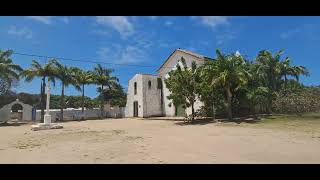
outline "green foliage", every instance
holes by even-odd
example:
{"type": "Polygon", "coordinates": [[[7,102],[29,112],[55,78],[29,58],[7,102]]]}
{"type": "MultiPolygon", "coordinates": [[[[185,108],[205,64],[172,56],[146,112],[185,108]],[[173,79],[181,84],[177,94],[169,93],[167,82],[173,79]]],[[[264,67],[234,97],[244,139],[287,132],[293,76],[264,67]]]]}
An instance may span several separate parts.
{"type": "Polygon", "coordinates": [[[194,108],[194,104],[196,100],[197,96],[197,87],[200,81],[200,75],[197,66],[195,62],[192,62],[191,67],[192,68],[188,68],[184,58],[182,57],[180,61],[182,65],[178,64],[176,70],[173,70],[169,72],[169,76],[170,77],[165,80],[166,86],[169,90],[171,93],[167,98],[171,100],[175,106],[182,105],[186,107],[190,107],[191,105],[192,111],[192,115],[191,119],[193,120],[195,115],[194,108]]]}
{"type": "Polygon", "coordinates": [[[220,50],[216,50],[217,57],[216,59],[207,61],[202,70],[201,74],[203,82],[201,84],[201,88],[198,92],[204,101],[207,105],[211,104],[212,108],[214,105],[214,101],[218,101],[215,98],[218,91],[217,89],[223,90],[225,94],[224,95],[226,111],[227,111],[229,119],[233,118],[232,117],[232,102],[237,96],[238,91],[247,84],[249,73],[246,67],[247,63],[242,56],[233,54],[229,55],[225,55],[220,52],[220,50]]]}
{"type": "Polygon", "coordinates": [[[113,106],[125,107],[126,105],[126,99],[127,97],[125,92],[123,88],[120,84],[116,83],[113,83],[111,87],[111,88],[104,89],[103,95],[104,97],[104,101],[107,102],[108,102],[113,106]]]}
{"type": "MultiPolygon", "coordinates": [[[[1,96],[0,97],[0,108],[5,105],[10,103],[14,101],[18,98],[21,102],[34,106],[38,109],[40,109],[40,95],[38,94],[21,93],[17,93],[10,91],[8,91],[8,92],[1,96]]],[[[66,104],[65,108],[80,108],[82,103],[82,96],[65,96],[66,104]]],[[[51,95],[50,98],[50,108],[55,109],[60,109],[61,96],[59,95],[51,95]]],[[[97,101],[88,97],[84,96],[84,107],[89,108],[95,108],[99,106],[97,101]]]]}
{"type": "Polygon", "coordinates": [[[40,98],[41,118],[41,122],[45,121],[44,120],[44,115],[45,103],[45,95],[46,81],[47,77],[54,85],[55,83],[55,79],[57,76],[57,71],[55,67],[54,66],[56,62],[56,60],[52,59],[53,60],[49,60],[49,62],[43,65],[42,65],[38,62],[36,60],[32,60],[32,62],[29,68],[25,70],[21,73],[21,76],[25,78],[25,81],[30,82],[35,78],[41,78],[40,89],[40,98]]]}
{"type": "Polygon", "coordinates": [[[103,109],[104,104],[104,100],[103,95],[102,95],[104,91],[104,87],[106,87],[110,89],[112,85],[118,82],[118,79],[115,77],[110,75],[113,71],[113,69],[103,68],[102,65],[98,64],[97,64],[93,72],[93,83],[100,86],[100,87],[97,88],[97,92],[101,93],[100,94],[98,97],[100,100],[101,118],[104,114],[104,107],[103,109]]]}
{"type": "Polygon", "coordinates": [[[60,62],[56,61],[54,62],[55,68],[54,66],[55,73],[55,77],[60,80],[62,85],[61,91],[61,95],[60,110],[61,110],[60,117],[62,121],[63,119],[63,110],[65,107],[64,89],[70,85],[74,86],[77,90],[81,90],[80,86],[75,77],[73,73],[74,73],[74,68],[70,67],[68,67],[59,63],[60,62]]]}
{"type": "Polygon", "coordinates": [[[13,60],[9,57],[12,55],[13,51],[11,50],[4,51],[0,50],[0,95],[5,94],[11,87],[13,82],[19,80],[20,74],[23,69],[18,65],[13,63],[13,60]]]}
{"type": "Polygon", "coordinates": [[[7,93],[9,89],[10,91],[11,85],[10,81],[6,80],[8,79],[2,78],[0,77],[0,95],[2,95],[6,93],[6,91],[7,93]]]}
{"type": "MultiPolygon", "coordinates": [[[[64,97],[66,103],[65,108],[77,108],[77,109],[82,107],[82,96],[66,96],[64,97]]],[[[52,95],[50,99],[50,108],[56,109],[60,109],[61,96],[59,95],[52,95]]],[[[84,107],[89,108],[91,108],[98,107],[98,106],[97,102],[89,97],[84,97],[84,107]]]]}
{"type": "Polygon", "coordinates": [[[217,57],[214,59],[207,59],[205,64],[199,67],[183,68],[189,71],[181,71],[181,66],[169,73],[169,78],[165,81],[172,94],[167,98],[172,99],[174,104],[184,104],[189,107],[188,96],[193,100],[197,96],[204,104],[198,112],[197,115],[211,117],[217,115],[227,114],[230,120],[233,115],[244,115],[249,113],[253,114],[258,113],[270,113],[273,107],[276,112],[308,112],[316,110],[317,102],[311,101],[312,93],[308,91],[296,93],[298,89],[304,86],[298,83],[300,75],[310,75],[305,67],[301,66],[291,66],[291,60],[287,57],[281,61],[282,50],[273,55],[270,51],[264,50],[259,52],[254,62],[249,61],[239,54],[224,54],[218,50],[216,51],[217,57]],[[308,98],[315,106],[305,104],[308,98]],[[283,105],[287,100],[291,104],[283,105]],[[292,109],[295,105],[300,109],[292,109]],[[195,73],[186,73],[191,71],[195,73]],[[300,97],[300,100],[295,100],[300,97]]]}

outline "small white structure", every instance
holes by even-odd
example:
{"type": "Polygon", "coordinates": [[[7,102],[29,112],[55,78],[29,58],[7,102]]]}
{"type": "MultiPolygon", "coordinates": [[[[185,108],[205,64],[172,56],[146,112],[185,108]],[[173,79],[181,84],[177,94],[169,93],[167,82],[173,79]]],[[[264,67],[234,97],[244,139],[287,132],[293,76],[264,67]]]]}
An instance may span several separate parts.
{"type": "MultiPolygon", "coordinates": [[[[157,75],[143,74],[137,74],[129,81],[127,98],[127,102],[125,112],[126,117],[141,117],[164,116],[183,116],[191,114],[191,108],[184,109],[180,104],[176,108],[167,97],[170,95],[170,91],[166,87],[164,80],[168,77],[168,73],[172,70],[176,69],[177,64],[182,65],[180,61],[182,57],[184,58],[188,67],[190,67],[193,61],[197,63],[197,65],[202,65],[207,60],[212,58],[188,51],[181,49],[176,49],[167,59],[157,71],[158,73],[157,75]]],[[[203,103],[198,100],[195,104],[195,110],[199,109],[203,103]]]]}
{"type": "Polygon", "coordinates": [[[55,129],[59,129],[63,128],[63,126],[58,124],[52,123],[51,122],[51,117],[49,109],[50,99],[50,83],[48,79],[47,95],[46,108],[46,114],[44,116],[44,123],[40,123],[36,125],[32,125],[31,131],[32,130],[36,131],[40,130],[55,129]]]}
{"type": "Polygon", "coordinates": [[[32,118],[32,106],[31,106],[20,101],[18,100],[20,99],[16,99],[16,101],[11,102],[11,103],[4,106],[0,109],[0,122],[6,122],[10,120],[11,119],[12,109],[13,106],[18,104],[19,105],[22,107],[22,112],[21,110],[22,115],[20,120],[19,118],[19,121],[30,121],[32,118]]]}

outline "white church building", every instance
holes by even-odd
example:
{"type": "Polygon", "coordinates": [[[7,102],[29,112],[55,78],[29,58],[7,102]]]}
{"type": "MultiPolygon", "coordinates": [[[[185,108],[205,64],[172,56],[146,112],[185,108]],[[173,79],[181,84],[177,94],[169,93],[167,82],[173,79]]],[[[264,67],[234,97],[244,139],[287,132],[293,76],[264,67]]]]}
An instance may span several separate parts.
{"type": "MultiPolygon", "coordinates": [[[[182,106],[175,107],[167,97],[170,93],[166,86],[164,82],[165,79],[168,78],[168,74],[171,70],[175,69],[177,64],[181,62],[180,61],[182,56],[185,60],[187,65],[189,68],[194,60],[198,65],[202,65],[207,60],[212,58],[189,51],[181,49],[176,49],[167,59],[160,67],[157,71],[157,75],[145,74],[136,74],[133,78],[129,80],[127,98],[127,102],[125,110],[125,117],[140,117],[173,116],[183,116],[191,114],[191,108],[184,109],[182,106]]],[[[195,110],[199,109],[202,105],[202,102],[196,100],[195,106],[195,110]]]]}

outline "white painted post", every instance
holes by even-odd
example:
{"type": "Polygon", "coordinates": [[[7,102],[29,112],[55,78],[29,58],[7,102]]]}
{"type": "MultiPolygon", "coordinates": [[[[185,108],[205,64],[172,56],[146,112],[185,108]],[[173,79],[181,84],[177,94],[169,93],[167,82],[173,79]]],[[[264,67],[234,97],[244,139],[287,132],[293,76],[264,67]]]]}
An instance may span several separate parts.
{"type": "Polygon", "coordinates": [[[48,78],[47,89],[47,94],[46,109],[46,113],[44,117],[44,124],[48,125],[51,124],[51,120],[50,109],[49,102],[50,104],[50,82],[48,78]]]}

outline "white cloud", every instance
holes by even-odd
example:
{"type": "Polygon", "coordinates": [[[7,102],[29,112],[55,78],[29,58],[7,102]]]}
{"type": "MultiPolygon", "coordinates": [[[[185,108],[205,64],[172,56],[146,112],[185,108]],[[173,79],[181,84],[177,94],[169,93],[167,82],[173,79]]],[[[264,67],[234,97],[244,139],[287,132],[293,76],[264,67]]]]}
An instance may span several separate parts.
{"type": "Polygon", "coordinates": [[[105,59],[105,60],[109,58],[109,52],[111,55],[110,50],[111,49],[104,47],[103,48],[99,48],[99,51],[98,49],[97,53],[100,59],[105,59]]]}
{"type": "Polygon", "coordinates": [[[159,17],[157,16],[148,16],[150,20],[154,21],[155,20],[159,17]]]}
{"type": "Polygon", "coordinates": [[[116,45],[114,45],[110,47],[103,47],[98,50],[97,53],[100,58],[101,59],[105,61],[122,64],[126,64],[126,63],[130,64],[134,64],[139,63],[145,61],[147,57],[147,52],[142,49],[141,49],[138,47],[130,45],[124,46],[116,45]]]}
{"type": "Polygon", "coordinates": [[[168,48],[170,46],[169,43],[165,42],[159,42],[159,44],[158,44],[160,48],[168,48]]]}
{"type": "Polygon", "coordinates": [[[216,36],[217,44],[217,45],[221,45],[227,43],[227,42],[232,40],[236,38],[234,34],[235,33],[224,33],[226,34],[221,34],[216,36]]]}
{"type": "Polygon", "coordinates": [[[66,24],[69,24],[69,18],[67,17],[62,17],[61,20],[63,22],[66,24]]]}
{"type": "Polygon", "coordinates": [[[135,63],[144,61],[146,57],[146,52],[141,49],[137,47],[133,46],[126,46],[121,52],[119,60],[120,63],[135,63]]]}
{"type": "Polygon", "coordinates": [[[52,23],[52,17],[50,16],[28,16],[27,18],[38,21],[39,22],[43,23],[48,25],[52,23]]]}
{"type": "Polygon", "coordinates": [[[228,17],[224,16],[192,16],[191,19],[194,20],[200,21],[200,23],[204,25],[209,27],[214,28],[219,25],[225,25],[229,24],[228,17]]]}
{"type": "Polygon", "coordinates": [[[105,26],[110,27],[114,29],[118,32],[119,32],[122,37],[126,37],[131,35],[134,33],[134,29],[133,25],[126,16],[98,16],[97,15],[96,20],[97,23],[105,26]]]}
{"type": "Polygon", "coordinates": [[[301,30],[298,28],[294,29],[293,29],[286,32],[284,32],[280,34],[280,38],[285,39],[287,39],[300,32],[301,30]]]}
{"type": "Polygon", "coordinates": [[[29,29],[25,27],[23,28],[19,28],[19,29],[15,26],[13,26],[9,28],[7,32],[10,36],[11,35],[22,37],[26,39],[31,39],[33,35],[32,31],[29,29]]]}
{"type": "Polygon", "coordinates": [[[174,24],[172,23],[174,22],[167,20],[165,23],[166,26],[170,26],[174,24]]]}

